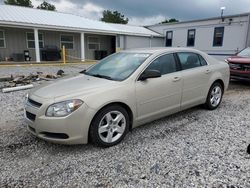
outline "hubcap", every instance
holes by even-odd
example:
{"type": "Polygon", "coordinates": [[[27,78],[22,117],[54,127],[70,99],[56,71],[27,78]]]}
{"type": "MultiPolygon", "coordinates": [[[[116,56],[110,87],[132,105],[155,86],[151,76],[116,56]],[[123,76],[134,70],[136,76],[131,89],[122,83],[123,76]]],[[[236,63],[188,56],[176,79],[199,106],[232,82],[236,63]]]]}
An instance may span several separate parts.
{"type": "Polygon", "coordinates": [[[222,91],[220,87],[219,86],[215,86],[212,90],[210,98],[210,102],[213,107],[215,107],[220,103],[222,95],[222,91]]]}
{"type": "Polygon", "coordinates": [[[111,111],[104,115],[99,124],[98,131],[99,136],[103,142],[110,143],[117,141],[123,134],[125,130],[126,126],[126,121],[125,117],[121,112],[117,111],[111,111]]]}

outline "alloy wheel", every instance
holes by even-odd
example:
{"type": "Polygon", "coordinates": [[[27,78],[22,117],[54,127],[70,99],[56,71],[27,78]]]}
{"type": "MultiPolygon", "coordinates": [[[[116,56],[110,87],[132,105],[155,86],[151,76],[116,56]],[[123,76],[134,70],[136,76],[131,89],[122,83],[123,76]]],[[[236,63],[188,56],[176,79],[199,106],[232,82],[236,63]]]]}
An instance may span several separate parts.
{"type": "Polygon", "coordinates": [[[222,97],[222,92],[221,88],[217,85],[212,89],[210,97],[210,102],[213,107],[217,107],[215,106],[219,105],[220,102],[222,97]]]}
{"type": "Polygon", "coordinates": [[[101,120],[98,127],[98,133],[101,140],[106,143],[112,143],[116,141],[124,134],[126,127],[126,119],[124,115],[121,112],[117,111],[111,111],[107,113],[106,113],[101,120]]]}

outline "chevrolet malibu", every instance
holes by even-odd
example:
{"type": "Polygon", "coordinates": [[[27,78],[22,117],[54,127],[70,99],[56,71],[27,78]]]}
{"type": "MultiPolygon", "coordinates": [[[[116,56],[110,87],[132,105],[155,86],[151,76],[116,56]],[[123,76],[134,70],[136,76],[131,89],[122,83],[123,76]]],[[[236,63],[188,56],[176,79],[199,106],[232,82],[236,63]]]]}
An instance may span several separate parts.
{"type": "Polygon", "coordinates": [[[85,144],[90,141],[95,144],[104,147],[112,146],[119,143],[129,131],[138,126],[157,119],[203,103],[207,109],[214,110],[220,105],[224,91],[227,89],[229,81],[229,67],[227,63],[219,61],[198,50],[182,48],[151,48],[149,49],[137,49],[120,52],[112,55],[102,60],[98,63],[76,75],[42,85],[30,91],[26,98],[25,113],[25,118],[27,122],[29,131],[38,137],[48,141],[65,144],[85,144]]]}

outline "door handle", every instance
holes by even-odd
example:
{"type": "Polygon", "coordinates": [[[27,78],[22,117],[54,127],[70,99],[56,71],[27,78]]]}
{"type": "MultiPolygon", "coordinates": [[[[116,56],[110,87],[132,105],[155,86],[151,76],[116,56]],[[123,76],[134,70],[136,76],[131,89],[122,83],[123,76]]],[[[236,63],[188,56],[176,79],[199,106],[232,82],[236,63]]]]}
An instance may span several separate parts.
{"type": "Polygon", "coordinates": [[[209,69],[208,69],[204,72],[207,74],[208,74],[212,71],[209,69]]]}
{"type": "Polygon", "coordinates": [[[182,77],[174,77],[173,80],[173,82],[179,81],[181,78],[182,77]]]}

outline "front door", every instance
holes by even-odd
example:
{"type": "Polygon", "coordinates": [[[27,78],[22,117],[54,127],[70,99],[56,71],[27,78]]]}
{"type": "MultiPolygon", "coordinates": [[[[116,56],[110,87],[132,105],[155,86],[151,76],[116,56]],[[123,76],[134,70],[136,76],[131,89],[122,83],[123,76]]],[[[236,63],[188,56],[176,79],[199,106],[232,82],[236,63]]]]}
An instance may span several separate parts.
{"type": "Polygon", "coordinates": [[[174,55],[172,54],[166,54],[159,57],[152,62],[145,70],[158,70],[162,76],[157,78],[153,78],[142,81],[137,80],[136,85],[137,111],[137,120],[140,122],[144,122],[151,121],[160,117],[176,112],[180,110],[180,106],[182,87],[182,79],[181,74],[178,70],[174,55]]]}

